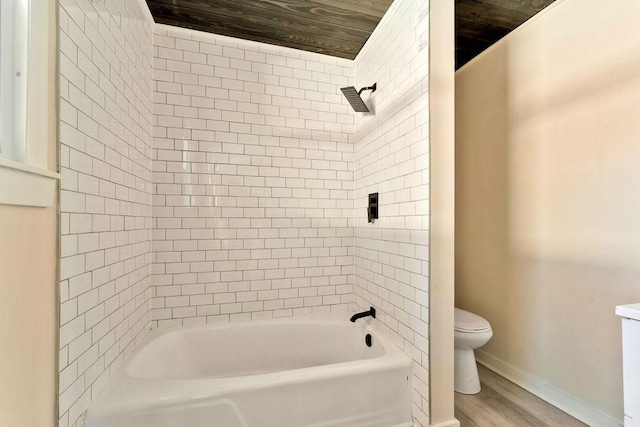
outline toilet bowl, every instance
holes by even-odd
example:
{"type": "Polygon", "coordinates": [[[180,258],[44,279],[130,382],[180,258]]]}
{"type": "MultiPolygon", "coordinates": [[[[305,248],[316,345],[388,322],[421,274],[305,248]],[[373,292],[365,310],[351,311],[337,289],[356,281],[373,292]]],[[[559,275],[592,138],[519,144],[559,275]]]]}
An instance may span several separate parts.
{"type": "Polygon", "coordinates": [[[481,389],[475,357],[474,350],[487,343],[493,334],[491,327],[488,321],[477,315],[455,307],[454,334],[455,359],[454,378],[454,390],[459,393],[466,394],[475,394],[479,393],[481,389]]]}

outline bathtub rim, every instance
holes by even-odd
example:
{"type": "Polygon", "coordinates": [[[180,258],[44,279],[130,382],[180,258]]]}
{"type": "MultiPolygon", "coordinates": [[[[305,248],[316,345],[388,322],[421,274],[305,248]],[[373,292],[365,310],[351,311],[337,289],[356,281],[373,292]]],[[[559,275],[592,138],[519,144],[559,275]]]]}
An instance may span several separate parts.
{"type": "MultiPolygon", "coordinates": [[[[315,314],[300,316],[274,318],[255,320],[249,320],[237,322],[219,322],[201,325],[183,326],[175,326],[159,328],[151,328],[142,341],[138,344],[136,348],[127,358],[117,372],[112,378],[121,373],[122,368],[126,369],[137,354],[141,352],[144,348],[165,335],[181,331],[228,329],[235,329],[259,324],[260,325],[294,324],[298,323],[311,324],[330,324],[355,325],[363,334],[372,333],[382,346],[384,354],[377,357],[384,357],[385,353],[394,351],[399,348],[372,326],[371,318],[361,319],[354,323],[348,321],[353,312],[333,312],[329,313],[315,314]]],[[[146,379],[152,379],[154,378],[136,377],[126,372],[131,378],[146,379]]],[[[208,377],[205,379],[214,379],[214,377],[208,377]]],[[[220,378],[230,378],[228,377],[217,377],[220,378]]]]}

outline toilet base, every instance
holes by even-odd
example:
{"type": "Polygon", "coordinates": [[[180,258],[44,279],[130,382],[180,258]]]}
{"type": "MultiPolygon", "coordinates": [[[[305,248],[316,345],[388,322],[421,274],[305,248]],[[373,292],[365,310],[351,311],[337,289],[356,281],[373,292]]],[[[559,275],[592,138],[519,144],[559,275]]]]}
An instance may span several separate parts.
{"type": "Polygon", "coordinates": [[[479,379],[474,350],[470,349],[467,350],[455,349],[454,356],[455,369],[454,370],[454,391],[463,394],[476,394],[481,391],[481,387],[479,379]]]}

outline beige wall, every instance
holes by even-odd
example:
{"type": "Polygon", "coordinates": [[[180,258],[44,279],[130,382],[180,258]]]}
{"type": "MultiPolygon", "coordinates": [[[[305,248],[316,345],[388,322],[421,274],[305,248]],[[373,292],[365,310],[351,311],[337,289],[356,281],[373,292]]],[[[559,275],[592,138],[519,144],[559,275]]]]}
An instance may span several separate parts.
{"type": "Polygon", "coordinates": [[[453,358],[454,248],[454,188],[455,180],[454,69],[454,1],[430,1],[429,55],[430,71],[429,91],[430,113],[430,243],[430,302],[430,408],[432,425],[452,426],[457,424],[454,417],[453,358]]]}
{"type": "Polygon", "coordinates": [[[545,383],[618,421],[623,418],[620,322],[614,315],[615,305],[640,301],[640,26],[640,3],[636,0],[596,1],[562,0],[459,71],[456,76],[456,304],[488,318],[494,329],[494,337],[479,355],[480,359],[503,363],[545,383]]]}
{"type": "Polygon", "coordinates": [[[56,418],[54,412],[56,367],[55,369],[57,334],[56,295],[56,216],[54,208],[35,208],[0,205],[0,383],[0,426],[54,426],[56,418]]]}
{"type": "MultiPolygon", "coordinates": [[[[57,256],[57,207],[45,208],[0,205],[0,426],[49,427],[56,425],[56,403],[57,313],[57,282],[56,278],[57,256]]],[[[49,89],[45,96],[49,117],[47,125],[49,139],[47,156],[50,171],[57,169],[56,119],[56,40],[55,25],[51,25],[49,49],[49,89]]],[[[55,21],[55,8],[52,4],[50,11],[50,22],[55,21]]]]}

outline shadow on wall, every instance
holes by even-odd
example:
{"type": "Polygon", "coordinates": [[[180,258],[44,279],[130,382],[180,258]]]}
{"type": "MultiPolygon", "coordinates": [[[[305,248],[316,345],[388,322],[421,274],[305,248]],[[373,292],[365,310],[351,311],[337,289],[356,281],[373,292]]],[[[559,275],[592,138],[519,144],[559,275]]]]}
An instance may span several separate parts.
{"type": "Polygon", "coordinates": [[[471,114],[461,109],[462,104],[456,101],[456,118],[464,115],[469,124],[463,128],[456,128],[456,208],[455,213],[456,243],[456,306],[467,309],[484,317],[490,322],[494,330],[494,335],[506,333],[509,326],[506,314],[499,309],[505,304],[510,274],[507,259],[510,252],[509,228],[505,226],[510,218],[508,196],[510,192],[509,181],[509,147],[507,143],[510,132],[509,127],[507,57],[507,51],[499,51],[492,60],[494,67],[488,72],[496,72],[496,76],[485,84],[480,84],[481,77],[460,83],[456,80],[456,99],[460,98],[461,93],[478,99],[500,97],[492,107],[471,114]],[[474,303],[473,292],[465,291],[468,287],[472,289],[488,289],[504,297],[483,299],[482,305],[474,303]],[[468,266],[468,260],[473,260],[473,264],[468,266]]]}
{"type": "Polygon", "coordinates": [[[640,301],[640,288],[637,283],[640,271],[640,229],[636,226],[640,213],[640,152],[637,148],[638,121],[628,115],[638,107],[630,94],[640,94],[640,45],[635,52],[609,51],[592,60],[587,73],[566,66],[550,73],[557,64],[539,64],[543,56],[508,48],[492,49],[487,60],[474,61],[456,74],[456,305],[485,317],[494,328],[494,337],[482,351],[566,393],[590,407],[622,420],[622,381],[620,324],[614,313],[615,305],[640,301]],[[532,75],[542,69],[551,75],[537,79],[532,75]],[[518,86],[530,72],[528,87],[518,86]]]}

